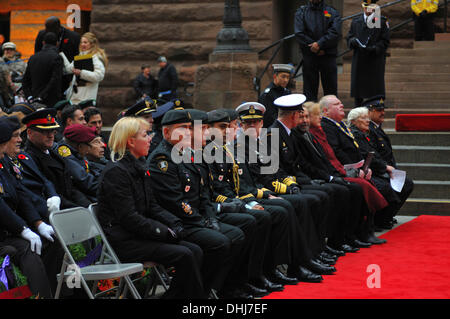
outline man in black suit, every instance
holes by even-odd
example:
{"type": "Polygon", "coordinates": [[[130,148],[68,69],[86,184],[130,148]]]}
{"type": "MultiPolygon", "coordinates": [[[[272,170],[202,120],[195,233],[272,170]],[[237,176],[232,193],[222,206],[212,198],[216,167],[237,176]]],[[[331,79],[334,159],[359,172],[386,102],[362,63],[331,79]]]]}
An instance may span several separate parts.
{"type": "Polygon", "coordinates": [[[32,97],[49,107],[51,107],[62,99],[62,88],[61,90],[63,71],[63,61],[57,50],[57,37],[53,32],[49,32],[44,35],[43,41],[44,45],[42,50],[30,57],[23,79],[23,90],[26,97],[32,97]]]}
{"type": "MultiPolygon", "coordinates": [[[[384,96],[375,96],[363,102],[363,106],[367,107],[369,110],[370,123],[369,124],[369,137],[382,159],[389,165],[397,169],[397,164],[394,155],[391,143],[389,137],[384,131],[382,127],[385,117],[385,111],[384,96]]],[[[414,187],[414,183],[412,179],[407,176],[402,191],[398,194],[401,201],[402,206],[412,192],[414,187]]],[[[394,217],[391,222],[391,223],[395,222],[394,217]]]]}
{"type": "MultiPolygon", "coordinates": [[[[35,40],[35,54],[43,49],[43,43],[44,37],[46,33],[50,32],[54,33],[57,37],[58,44],[57,49],[58,52],[63,52],[69,61],[72,62],[75,56],[79,54],[79,46],[81,37],[78,33],[67,29],[61,26],[60,19],[54,16],[50,16],[45,22],[45,30],[40,30],[35,40]]],[[[61,88],[61,94],[67,89],[72,79],[72,74],[68,74],[70,75],[63,76],[63,82],[61,88]]],[[[53,107],[53,104],[50,104],[49,107],[53,107]]]]}

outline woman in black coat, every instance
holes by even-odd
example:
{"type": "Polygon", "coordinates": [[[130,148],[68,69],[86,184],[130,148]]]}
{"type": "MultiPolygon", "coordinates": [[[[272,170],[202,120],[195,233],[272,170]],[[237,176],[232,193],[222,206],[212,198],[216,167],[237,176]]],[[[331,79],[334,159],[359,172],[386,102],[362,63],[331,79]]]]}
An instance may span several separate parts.
{"type": "Polygon", "coordinates": [[[145,159],[147,155],[151,139],[147,132],[149,125],[144,119],[131,117],[126,117],[121,119],[114,125],[109,142],[112,161],[108,163],[102,173],[98,194],[99,220],[109,241],[122,262],[140,262],[153,261],[167,267],[175,266],[176,272],[169,289],[162,297],[182,299],[203,298],[207,296],[203,288],[200,272],[203,254],[202,250],[197,245],[182,240],[183,230],[183,225],[180,219],[157,204],[153,194],[149,171],[145,167],[145,159]]]}
{"type": "Polygon", "coordinates": [[[369,136],[369,123],[370,121],[367,107],[358,107],[349,112],[348,117],[348,122],[351,123],[350,128],[355,139],[359,146],[359,150],[363,158],[367,158],[368,152],[374,152],[370,167],[372,171],[372,182],[389,203],[388,207],[375,215],[375,224],[383,228],[392,228],[390,222],[401,207],[403,203],[399,196],[392,188],[390,184],[390,178],[394,169],[395,168],[387,164],[376,150],[369,136]]]}

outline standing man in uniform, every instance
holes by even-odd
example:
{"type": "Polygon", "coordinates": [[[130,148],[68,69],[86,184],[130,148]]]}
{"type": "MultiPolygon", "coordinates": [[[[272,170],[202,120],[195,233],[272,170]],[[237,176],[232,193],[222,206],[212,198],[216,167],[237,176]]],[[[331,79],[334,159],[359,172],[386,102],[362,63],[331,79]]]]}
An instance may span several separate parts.
{"type": "Polygon", "coordinates": [[[170,63],[169,64],[165,56],[161,56],[157,59],[160,69],[158,73],[158,97],[166,101],[169,101],[177,97],[178,79],[177,71],[173,64],[170,63]]]}
{"type": "Polygon", "coordinates": [[[361,106],[363,99],[378,95],[385,95],[385,82],[384,77],[385,73],[386,51],[390,43],[390,34],[389,25],[386,17],[377,15],[378,7],[376,4],[377,0],[363,0],[362,5],[364,13],[358,16],[353,19],[351,25],[347,38],[348,47],[354,51],[353,54],[351,74],[351,95],[355,100],[355,107],[361,106]]]}
{"type": "Polygon", "coordinates": [[[260,96],[258,102],[264,105],[266,109],[263,120],[263,127],[269,127],[276,120],[278,115],[278,109],[274,106],[273,101],[279,97],[284,95],[291,94],[291,91],[287,87],[290,81],[291,75],[294,71],[293,65],[285,64],[273,64],[273,81],[268,85],[264,91],[260,96]]]}
{"type": "Polygon", "coordinates": [[[308,4],[301,7],[296,11],[294,29],[296,34],[296,38],[300,46],[303,57],[303,92],[306,96],[308,101],[317,101],[319,84],[319,74],[325,95],[332,94],[337,95],[337,68],[336,61],[338,42],[341,35],[341,18],[339,12],[331,6],[325,4],[323,0],[311,0],[308,4]]]}

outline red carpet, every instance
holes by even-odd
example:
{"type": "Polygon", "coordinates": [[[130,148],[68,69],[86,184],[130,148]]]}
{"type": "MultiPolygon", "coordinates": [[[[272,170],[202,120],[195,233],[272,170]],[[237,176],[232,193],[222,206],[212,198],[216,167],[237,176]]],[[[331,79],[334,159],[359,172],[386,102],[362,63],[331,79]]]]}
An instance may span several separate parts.
{"type": "MultiPolygon", "coordinates": [[[[337,273],[325,276],[322,283],[300,283],[295,286],[286,286],[284,291],[270,294],[263,299],[445,299],[450,298],[450,216],[432,216],[422,215],[402,225],[379,237],[387,239],[388,243],[361,249],[356,253],[348,253],[336,262],[337,273]],[[380,288],[368,288],[367,280],[370,275],[373,279],[374,271],[367,273],[367,267],[372,264],[377,264],[380,268],[380,288]]],[[[369,280],[370,284],[375,281],[369,280]]]]}
{"type": "Polygon", "coordinates": [[[450,114],[397,114],[396,116],[395,127],[396,131],[450,131],[450,114]]]}

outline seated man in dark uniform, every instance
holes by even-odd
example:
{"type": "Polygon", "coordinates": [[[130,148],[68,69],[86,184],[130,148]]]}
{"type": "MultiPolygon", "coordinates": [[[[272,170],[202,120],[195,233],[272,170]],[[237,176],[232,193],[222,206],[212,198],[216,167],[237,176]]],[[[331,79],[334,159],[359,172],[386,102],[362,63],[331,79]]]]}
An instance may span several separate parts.
{"type": "Polygon", "coordinates": [[[163,139],[156,149],[151,154],[149,159],[150,175],[154,183],[155,196],[160,205],[181,219],[185,230],[184,235],[185,240],[195,243],[201,247],[204,253],[202,272],[206,292],[212,288],[218,290],[222,298],[253,298],[240,287],[225,287],[230,274],[240,270],[243,265],[236,265],[244,245],[245,237],[243,231],[237,227],[218,221],[216,216],[218,207],[212,203],[205,191],[204,182],[197,169],[192,165],[190,152],[191,142],[192,116],[186,110],[171,110],[165,114],[162,120],[163,139]],[[187,156],[184,162],[176,164],[173,158],[180,155],[177,161],[187,156]]]}
{"type": "MultiPolygon", "coordinates": [[[[369,109],[369,116],[370,120],[369,127],[369,136],[372,143],[378,153],[385,162],[392,167],[397,168],[397,164],[394,155],[391,143],[389,137],[384,131],[382,127],[385,117],[385,111],[384,96],[376,96],[363,102],[363,105],[369,109]]],[[[412,192],[414,187],[414,181],[406,175],[405,183],[402,190],[399,194],[401,201],[402,206],[412,192]]],[[[396,222],[395,218],[392,218],[392,220],[386,221],[391,224],[396,222]]]]}

